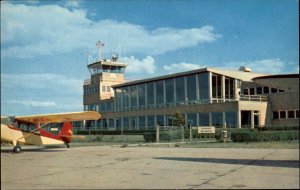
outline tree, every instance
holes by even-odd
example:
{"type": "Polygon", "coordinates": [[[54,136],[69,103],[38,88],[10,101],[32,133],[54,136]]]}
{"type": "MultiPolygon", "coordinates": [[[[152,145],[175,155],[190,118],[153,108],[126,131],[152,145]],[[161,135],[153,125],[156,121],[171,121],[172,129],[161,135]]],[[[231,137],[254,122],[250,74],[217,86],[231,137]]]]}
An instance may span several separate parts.
{"type": "Polygon", "coordinates": [[[182,114],[177,110],[173,115],[172,120],[172,125],[175,126],[179,127],[183,125],[185,125],[185,116],[182,114]]]}

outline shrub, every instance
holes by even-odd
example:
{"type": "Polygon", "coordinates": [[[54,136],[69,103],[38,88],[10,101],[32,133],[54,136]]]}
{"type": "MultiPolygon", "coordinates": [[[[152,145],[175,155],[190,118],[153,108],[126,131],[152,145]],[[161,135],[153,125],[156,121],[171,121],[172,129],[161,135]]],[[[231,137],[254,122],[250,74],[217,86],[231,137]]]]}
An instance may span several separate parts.
{"type": "Polygon", "coordinates": [[[236,131],[231,133],[231,139],[235,142],[246,142],[265,141],[281,141],[294,140],[298,140],[299,138],[299,131],[293,130],[294,131],[291,130],[287,131],[236,131]]]}
{"type": "Polygon", "coordinates": [[[146,142],[154,142],[156,138],[156,136],[155,132],[145,132],[143,135],[144,138],[146,142]]]}

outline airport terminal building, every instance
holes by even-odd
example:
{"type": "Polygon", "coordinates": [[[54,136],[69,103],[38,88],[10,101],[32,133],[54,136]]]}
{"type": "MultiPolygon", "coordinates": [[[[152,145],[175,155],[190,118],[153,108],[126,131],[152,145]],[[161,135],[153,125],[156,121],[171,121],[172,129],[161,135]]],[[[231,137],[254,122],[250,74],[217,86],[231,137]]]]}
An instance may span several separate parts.
{"type": "Polygon", "coordinates": [[[212,68],[205,68],[135,81],[125,82],[124,72],[127,64],[117,62],[116,56],[111,60],[100,60],[87,66],[91,74],[91,78],[84,81],[83,90],[84,90],[83,103],[85,111],[94,110],[101,113],[102,118],[92,124],[93,129],[106,130],[138,130],[154,128],[156,125],[165,126],[171,126],[172,117],[175,112],[179,112],[185,116],[186,125],[198,126],[235,127],[233,128],[279,126],[299,126],[299,74],[268,75],[264,74],[254,73],[248,68],[242,67],[238,70],[234,71],[212,68]]]}

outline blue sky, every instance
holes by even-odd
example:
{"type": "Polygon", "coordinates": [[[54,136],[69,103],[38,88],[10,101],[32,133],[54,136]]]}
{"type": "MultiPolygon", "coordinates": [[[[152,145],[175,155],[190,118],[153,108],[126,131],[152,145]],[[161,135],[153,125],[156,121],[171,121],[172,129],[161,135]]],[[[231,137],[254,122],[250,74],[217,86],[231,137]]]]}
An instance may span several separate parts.
{"type": "Polygon", "coordinates": [[[88,61],[87,54],[90,46],[92,59],[97,59],[97,49],[95,43],[99,40],[104,41],[103,56],[109,58],[113,52],[119,53],[120,59],[128,64],[125,77],[130,80],[146,78],[205,67],[218,67],[236,70],[241,66],[248,66],[255,72],[275,74],[290,73],[299,73],[299,17],[299,0],[150,0],[137,0],[37,1],[33,1],[1,1],[1,115],[23,115],[55,113],[83,110],[82,101],[82,87],[84,79],[88,79],[90,75],[86,67],[88,61]]]}

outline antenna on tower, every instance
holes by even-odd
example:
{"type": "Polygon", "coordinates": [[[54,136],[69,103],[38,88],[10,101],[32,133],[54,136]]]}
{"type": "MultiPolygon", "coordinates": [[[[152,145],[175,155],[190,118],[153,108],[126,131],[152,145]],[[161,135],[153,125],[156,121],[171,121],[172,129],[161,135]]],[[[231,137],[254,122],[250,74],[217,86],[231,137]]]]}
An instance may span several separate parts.
{"type": "Polygon", "coordinates": [[[99,40],[96,44],[96,45],[98,49],[98,61],[100,62],[102,59],[102,48],[104,45],[105,44],[100,41],[99,40]]]}

